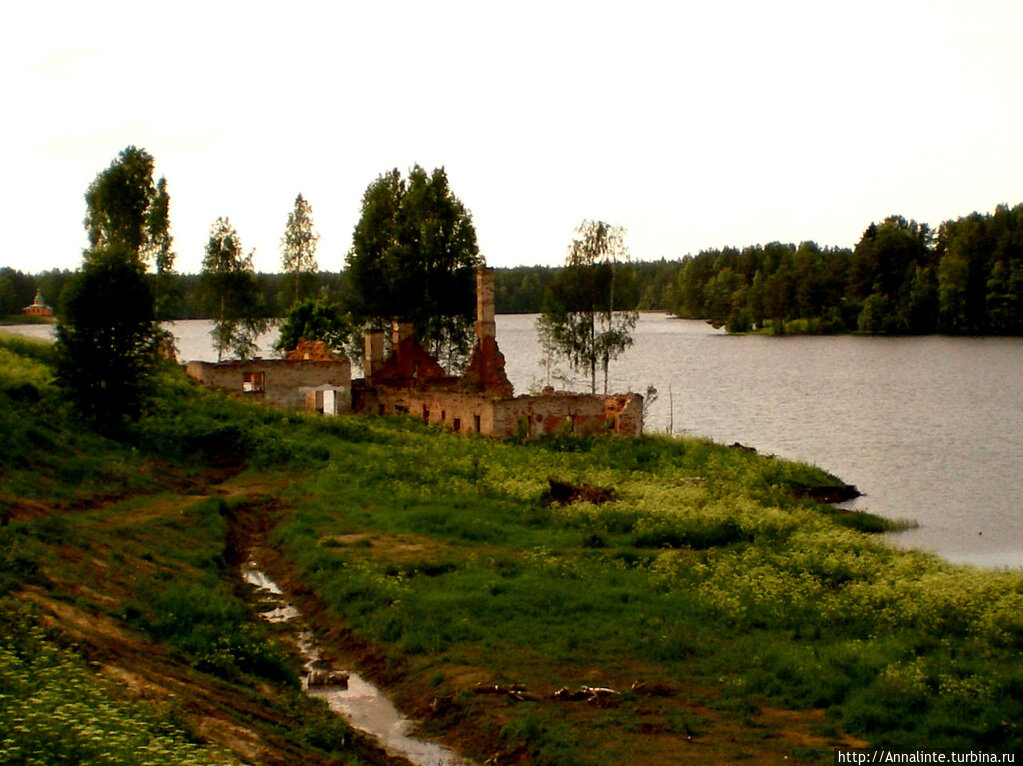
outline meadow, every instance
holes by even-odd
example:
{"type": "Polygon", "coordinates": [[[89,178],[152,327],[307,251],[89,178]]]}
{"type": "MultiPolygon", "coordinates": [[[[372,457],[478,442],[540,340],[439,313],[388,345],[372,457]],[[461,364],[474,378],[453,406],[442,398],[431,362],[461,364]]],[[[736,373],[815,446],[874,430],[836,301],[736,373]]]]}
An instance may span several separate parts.
{"type": "Polygon", "coordinates": [[[887,744],[898,747],[1020,749],[1023,714],[1023,574],[953,566],[931,555],[893,550],[871,535],[893,524],[868,514],[843,512],[809,499],[806,488],[841,484],[821,470],[691,438],[579,439],[568,436],[516,443],[454,434],[408,419],[361,417],[319,418],[251,406],[193,387],[174,369],[163,371],[157,396],[126,442],[105,441],[80,424],[54,391],[48,347],[0,338],[0,429],[9,448],[0,457],[0,590],[5,618],[0,651],[0,724],[5,752],[36,752],[51,735],[25,705],[54,694],[77,743],[103,730],[112,763],[132,763],[130,737],[144,731],[170,753],[161,763],[246,759],[239,739],[215,735],[198,723],[215,705],[209,699],[175,707],[160,696],[114,693],[106,667],[153,675],[184,678],[248,712],[240,724],[264,745],[261,763],[303,752],[324,762],[372,762],[378,755],[298,692],[295,652],[253,614],[236,576],[241,534],[267,551],[269,566],[307,612],[322,643],[389,688],[430,734],[458,747],[476,762],[558,764],[705,762],[825,763],[835,747],[887,744]],[[552,502],[548,479],[609,490],[608,502],[552,502]],[[108,626],[107,640],[81,628],[77,613],[108,626]],[[110,699],[111,709],[71,704],[91,693],[110,699]],[[32,663],[61,670],[35,675],[32,663]]]}
{"type": "Polygon", "coordinates": [[[570,716],[555,704],[516,704],[503,711],[504,724],[492,734],[511,749],[533,749],[532,762],[573,763],[658,762],[649,755],[647,729],[684,738],[718,725],[700,709],[723,712],[768,737],[777,736],[757,718],[765,706],[823,713],[811,745],[792,745],[789,755],[804,758],[842,742],[843,732],[868,743],[902,746],[1018,748],[1023,676],[1017,662],[1023,636],[1023,575],[952,566],[930,555],[895,551],[859,529],[885,527],[876,517],[838,512],[803,498],[799,489],[836,482],[821,471],[693,439],[556,439],[520,445],[454,436],[412,423],[366,420],[325,425],[338,436],[327,465],[288,491],[294,511],[270,535],[335,617],[380,647],[403,675],[420,675],[452,697],[450,717],[480,718],[491,701],[465,694],[467,675],[484,684],[518,684],[547,696],[560,687],[609,686],[629,693],[633,683],[672,690],[681,717],[632,697],[595,727],[590,715],[570,716]],[[613,501],[554,505],[544,498],[550,478],[613,489],[613,501]]]}

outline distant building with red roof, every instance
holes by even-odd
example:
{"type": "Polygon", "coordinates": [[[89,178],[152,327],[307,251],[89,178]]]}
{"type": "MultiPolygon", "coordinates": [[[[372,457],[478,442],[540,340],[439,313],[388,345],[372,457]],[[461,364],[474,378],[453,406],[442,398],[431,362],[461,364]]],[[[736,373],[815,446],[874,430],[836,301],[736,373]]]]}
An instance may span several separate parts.
{"type": "Polygon", "coordinates": [[[24,308],[23,313],[30,316],[54,316],[54,309],[46,303],[42,293],[37,291],[36,295],[31,305],[24,308]]]}

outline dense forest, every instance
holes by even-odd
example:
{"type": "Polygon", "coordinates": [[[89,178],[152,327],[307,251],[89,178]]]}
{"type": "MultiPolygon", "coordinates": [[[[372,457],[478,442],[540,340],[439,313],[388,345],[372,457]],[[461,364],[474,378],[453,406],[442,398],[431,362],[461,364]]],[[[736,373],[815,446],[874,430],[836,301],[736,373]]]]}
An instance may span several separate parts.
{"type": "MultiPolygon", "coordinates": [[[[940,224],[937,230],[897,215],[869,225],[854,249],[818,246],[815,242],[769,244],[706,250],[676,261],[636,262],[622,267],[618,290],[622,308],[668,311],[685,318],[703,319],[734,332],[750,331],[831,333],[850,332],[905,334],[1023,334],[1023,206],[1000,206],[991,214],[976,213],[940,224]]],[[[499,313],[537,313],[542,309],[545,293],[559,269],[547,266],[522,266],[495,270],[495,302],[499,313]]],[[[31,276],[5,267],[0,270],[0,316],[16,314],[32,301],[37,289],[54,304],[71,272],[54,270],[31,276]]],[[[197,275],[176,275],[177,301],[177,318],[201,318],[197,275]]],[[[283,315],[286,275],[261,273],[258,278],[267,315],[283,315]]],[[[345,273],[320,272],[317,276],[319,294],[344,303],[350,288],[345,273]]]]}
{"type": "Polygon", "coordinates": [[[705,318],[734,332],[769,327],[774,331],[894,333],[1023,334],[1023,204],[1012,208],[1000,206],[990,215],[975,214],[943,223],[935,233],[926,225],[895,216],[868,227],[854,250],[822,248],[809,241],[796,246],[779,244],[705,252],[682,261],[670,309],[681,317],[705,318]]]}
{"type": "MultiPolygon", "coordinates": [[[[1023,334],[1023,204],[1010,208],[1001,205],[991,214],[973,214],[943,223],[935,233],[929,226],[896,215],[869,226],[854,249],[823,247],[809,241],[798,245],[778,243],[703,251],[678,261],[642,262],[629,265],[621,292],[639,310],[667,310],[683,318],[704,319],[735,333],[763,329],[775,332],[924,334],[937,332],[953,334],[1023,334]]],[[[540,267],[521,267],[497,271],[496,300],[500,312],[538,312],[555,269],[540,267]]]]}

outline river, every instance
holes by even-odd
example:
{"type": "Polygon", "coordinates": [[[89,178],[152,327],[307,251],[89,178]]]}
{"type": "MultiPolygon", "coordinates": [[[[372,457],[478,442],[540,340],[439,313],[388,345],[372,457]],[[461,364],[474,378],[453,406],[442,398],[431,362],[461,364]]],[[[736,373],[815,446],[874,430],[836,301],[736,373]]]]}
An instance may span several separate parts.
{"type": "MultiPolygon", "coordinates": [[[[657,389],[658,395],[648,414],[646,430],[707,436],[723,443],[741,442],[762,452],[812,463],[859,487],[866,495],[849,505],[890,517],[916,520],[918,528],[888,536],[895,545],[931,550],[951,561],[990,567],[1023,567],[1023,338],[955,338],[939,336],[884,338],[851,336],[815,337],[730,336],[703,323],[649,313],[641,315],[632,347],[611,366],[610,389],[615,391],[657,389]]],[[[498,315],[498,340],[517,394],[545,385],[547,379],[534,329],[535,315],[498,315]]],[[[209,345],[208,322],[190,321],[173,324],[181,359],[216,359],[209,345]]],[[[5,327],[43,337],[52,336],[52,326],[5,327]]],[[[586,379],[579,375],[567,385],[581,391],[586,379]]],[[[260,342],[265,354],[273,342],[270,335],[260,342]]]]}

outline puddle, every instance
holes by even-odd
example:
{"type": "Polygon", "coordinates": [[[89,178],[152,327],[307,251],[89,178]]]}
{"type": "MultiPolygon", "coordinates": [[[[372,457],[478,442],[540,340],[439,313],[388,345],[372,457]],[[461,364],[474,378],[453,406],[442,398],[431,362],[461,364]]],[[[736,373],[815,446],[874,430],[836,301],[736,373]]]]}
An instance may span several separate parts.
{"type": "Polygon", "coordinates": [[[405,758],[418,766],[470,766],[470,762],[445,747],[408,735],[413,723],[399,711],[380,689],[356,673],[346,669],[347,683],[309,687],[308,680],[311,671],[322,669],[322,656],[310,632],[299,627],[301,615],[298,609],[286,601],[281,588],[252,562],[241,567],[243,580],[255,588],[260,602],[268,608],[260,612],[261,617],[272,623],[296,623],[295,640],[305,661],[302,685],[307,694],[324,700],[332,710],[342,716],[352,726],[374,737],[388,753],[405,758]]]}

